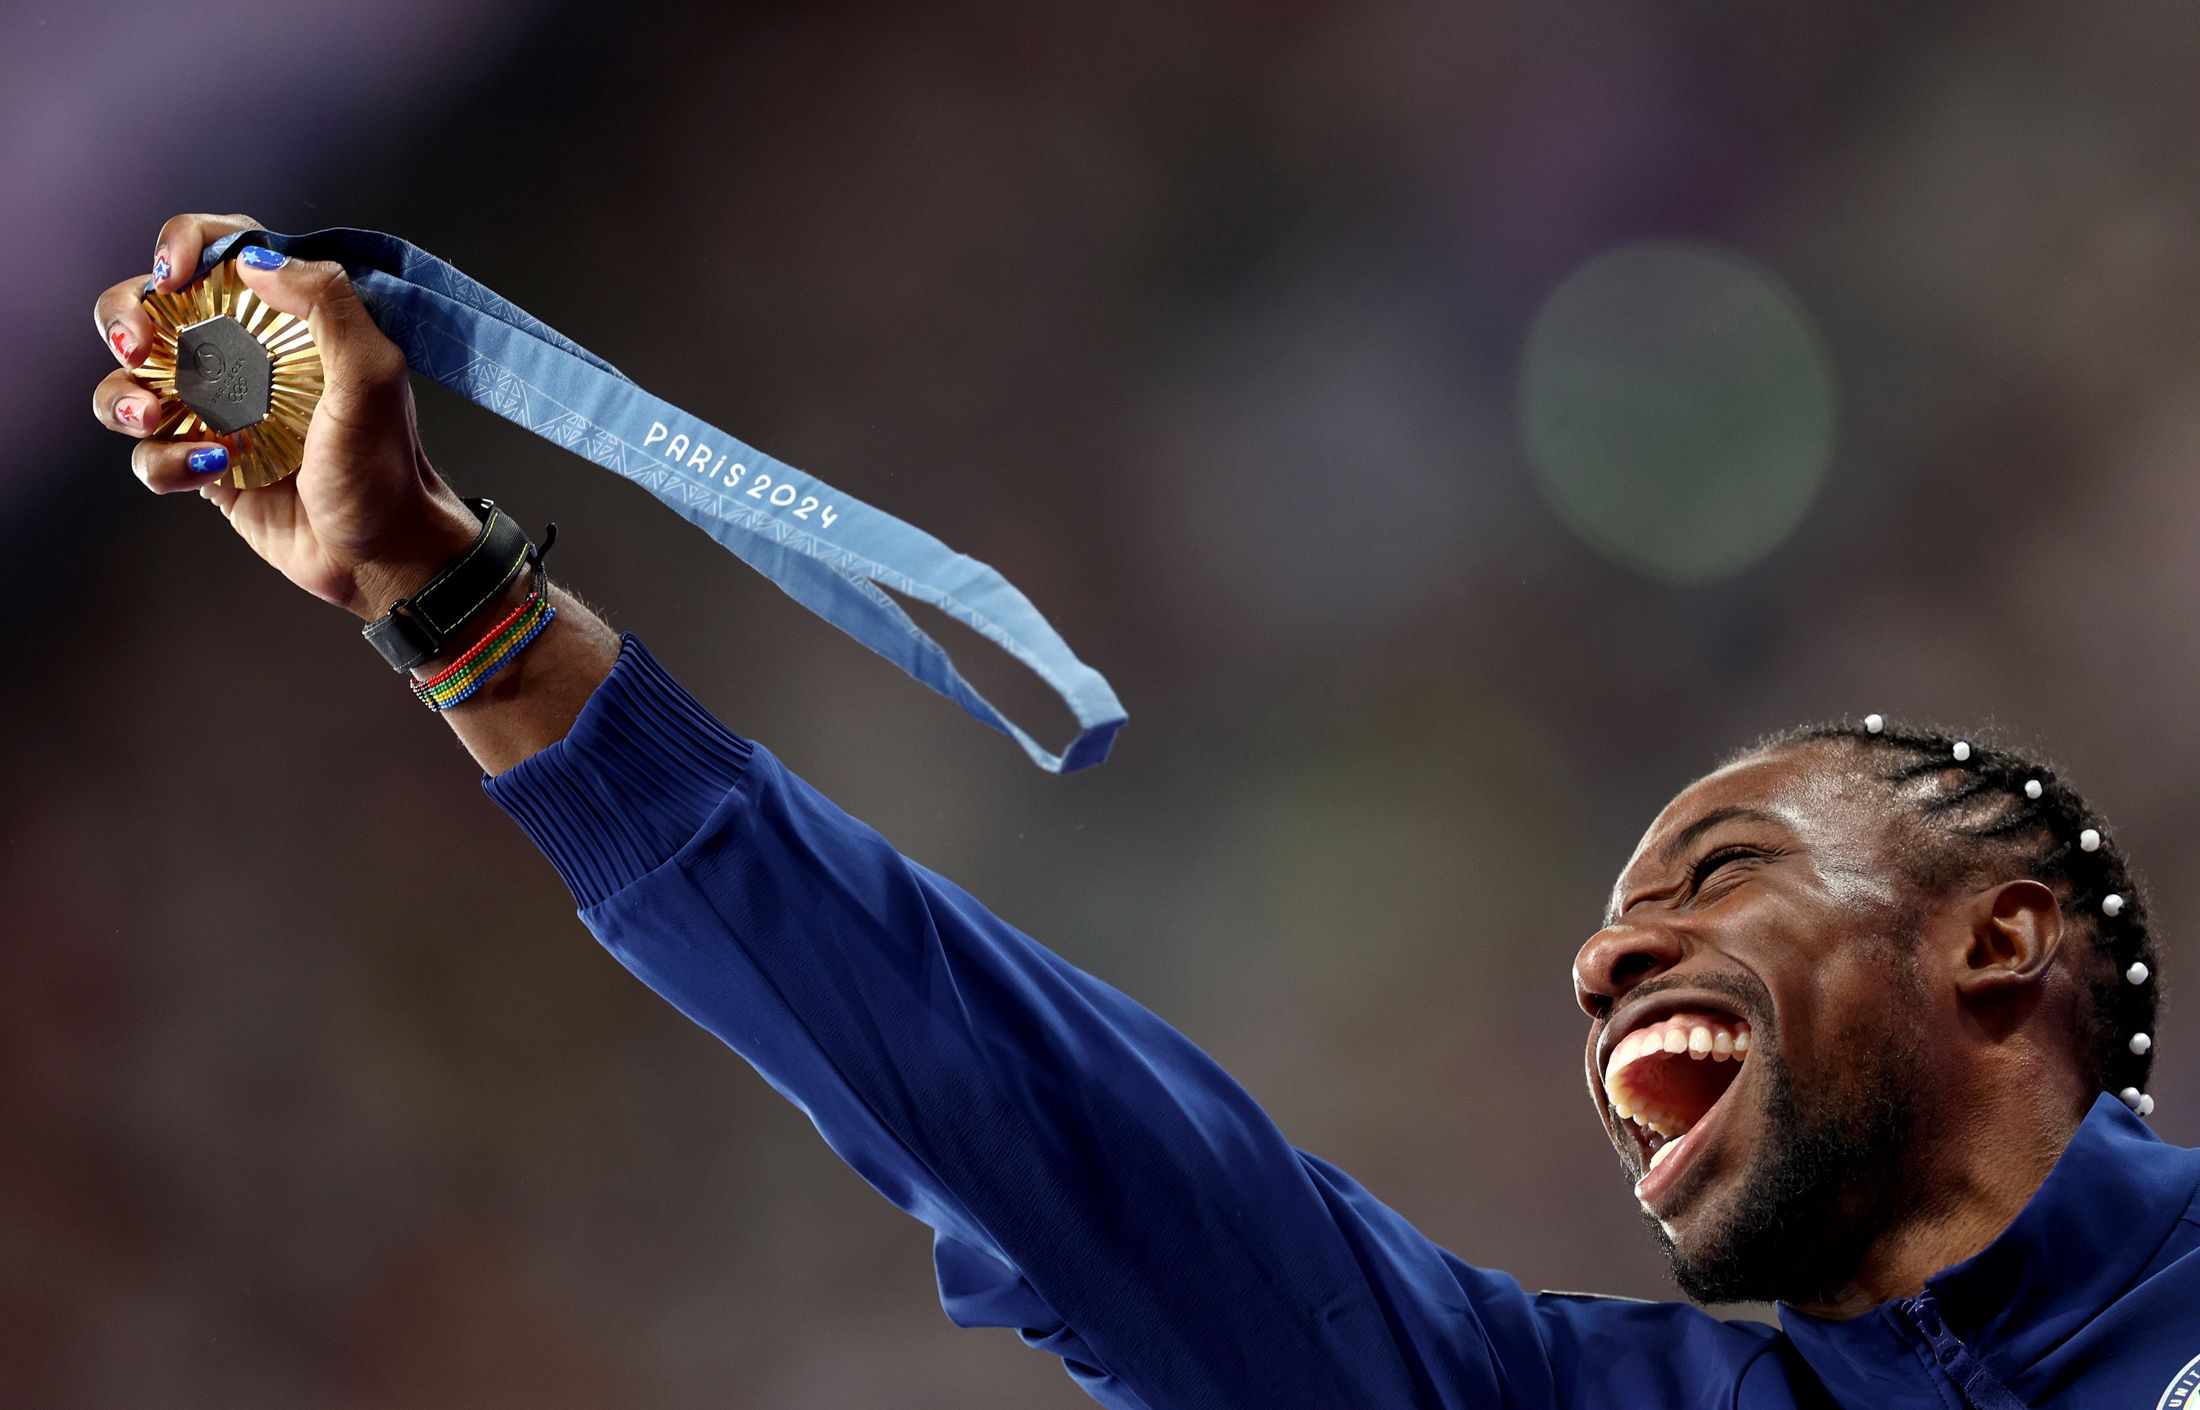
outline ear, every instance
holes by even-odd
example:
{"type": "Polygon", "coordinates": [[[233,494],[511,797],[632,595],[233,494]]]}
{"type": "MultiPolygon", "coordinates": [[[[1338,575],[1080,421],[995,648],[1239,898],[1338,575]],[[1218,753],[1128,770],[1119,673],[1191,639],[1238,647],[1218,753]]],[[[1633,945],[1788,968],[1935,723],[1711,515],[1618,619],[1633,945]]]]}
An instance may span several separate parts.
{"type": "Polygon", "coordinates": [[[2064,937],[2064,923],[2060,904],[2052,889],[2034,879],[2006,882],[1977,893],[1960,909],[1967,924],[1963,951],[1956,957],[1955,976],[1958,992],[1968,997],[2012,994],[2039,982],[2050,971],[2064,937]]]}

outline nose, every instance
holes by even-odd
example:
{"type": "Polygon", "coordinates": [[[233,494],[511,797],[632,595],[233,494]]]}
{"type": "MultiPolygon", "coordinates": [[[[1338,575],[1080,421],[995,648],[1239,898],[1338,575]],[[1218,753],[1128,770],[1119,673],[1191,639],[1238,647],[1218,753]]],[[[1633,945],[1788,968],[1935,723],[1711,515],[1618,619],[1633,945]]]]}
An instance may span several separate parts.
{"type": "Polygon", "coordinates": [[[1676,966],[1684,954],[1681,940],[1664,926],[1623,923],[1609,926],[1591,936],[1578,953],[1572,969],[1577,1001],[1590,1018],[1601,1017],[1637,985],[1676,966]]]}

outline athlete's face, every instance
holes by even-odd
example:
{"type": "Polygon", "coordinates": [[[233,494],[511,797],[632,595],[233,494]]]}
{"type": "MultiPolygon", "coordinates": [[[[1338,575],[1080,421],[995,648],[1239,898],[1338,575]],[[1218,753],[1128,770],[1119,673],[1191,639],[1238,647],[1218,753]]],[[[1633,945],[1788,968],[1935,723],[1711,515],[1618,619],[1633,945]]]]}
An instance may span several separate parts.
{"type": "Polygon", "coordinates": [[[1810,746],[1747,759],[1692,784],[1656,818],[1615,885],[1605,925],[1576,956],[1576,994],[1593,1019],[1586,1057],[1591,1094],[1683,1292],[1700,1300],[1820,1299],[1840,1287],[1872,1240],[1919,1198],[1903,1167],[1925,1061],[1928,1014],[1915,964],[1913,897],[1899,868],[1890,799],[1834,746],[1810,746]]]}

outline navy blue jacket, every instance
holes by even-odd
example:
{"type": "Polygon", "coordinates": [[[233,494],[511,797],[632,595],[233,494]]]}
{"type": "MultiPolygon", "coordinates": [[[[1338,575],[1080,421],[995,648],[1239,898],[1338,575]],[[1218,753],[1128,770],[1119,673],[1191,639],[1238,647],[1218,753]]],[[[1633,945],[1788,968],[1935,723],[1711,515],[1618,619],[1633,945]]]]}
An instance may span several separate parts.
{"type": "Polygon", "coordinates": [[[1190,1042],[1139,1005],[1042,948],[836,807],[699,707],[632,637],[567,738],[486,785],[557,865],[593,934],[635,975],[734,1049],[811,1118],[832,1148],[888,1199],[933,1228],[940,1296],[955,1323],[1007,1327],[1062,1359],[1078,1385],[1109,1407],[1382,1410],[1394,1407],[1851,1407],[1855,1410],[2170,1410],[2183,1407],[2200,1372],[2200,1153],[2163,1144],[2113,1098],[2103,1096],[2034,1200],[1989,1249],[1933,1279],[1923,1295],[1838,1324],[1785,1311],[1785,1329],[1718,1320],[1692,1307],[1535,1292],[1442,1250],[1334,1167],[1294,1149],[1243,1089],[1190,1042]]]}

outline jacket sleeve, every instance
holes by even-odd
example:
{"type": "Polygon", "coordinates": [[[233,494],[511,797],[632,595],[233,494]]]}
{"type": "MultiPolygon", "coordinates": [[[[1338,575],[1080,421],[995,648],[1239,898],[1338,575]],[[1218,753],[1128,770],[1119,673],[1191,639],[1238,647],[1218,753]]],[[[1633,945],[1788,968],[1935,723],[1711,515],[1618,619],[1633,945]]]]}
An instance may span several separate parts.
{"type": "MultiPolygon", "coordinates": [[[[1610,1403],[1560,1359],[1601,1317],[1524,1294],[1510,1278],[1461,1265],[1331,1167],[1295,1151],[1251,1098],[1195,1046],[1151,1013],[1018,933],[953,884],[911,861],[702,710],[632,637],[566,739],[485,784],[491,796],[528,830],[575,892],[583,922],[630,971],[735,1050],[810,1118],[832,1148],[887,1199],[932,1227],[942,1303],[957,1324],[1016,1327],[1028,1343],[1055,1352],[1094,1398],[1118,1407],[1518,1407],[1642,1403],[1639,1375],[1610,1403]]],[[[1725,1325],[1675,1307],[1733,1357],[1755,1352],[1761,1337],[1716,1338],[1725,1325]]],[[[1731,1405],[1733,1367],[1697,1366],[1725,1385],[1731,1405]]]]}

